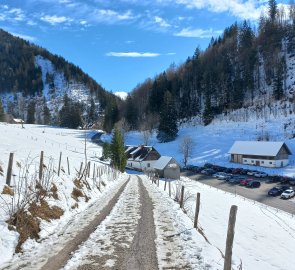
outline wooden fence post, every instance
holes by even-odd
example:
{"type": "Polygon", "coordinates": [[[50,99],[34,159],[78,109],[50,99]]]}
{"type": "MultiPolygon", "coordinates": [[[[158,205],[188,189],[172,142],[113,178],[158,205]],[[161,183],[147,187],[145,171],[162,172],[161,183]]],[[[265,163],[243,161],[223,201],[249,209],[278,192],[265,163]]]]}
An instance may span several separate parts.
{"type": "Polygon", "coordinates": [[[157,187],[159,187],[159,177],[157,180],[157,187]]]}
{"type": "Polygon", "coordinates": [[[226,247],[224,263],[224,270],[231,270],[232,268],[232,252],[234,236],[234,231],[235,227],[237,210],[237,206],[236,205],[232,205],[230,211],[229,219],[228,223],[228,227],[226,243],[226,247]]]}
{"type": "Polygon", "coordinates": [[[80,178],[83,166],[83,162],[81,162],[79,173],[78,177],[80,178]]]}
{"type": "Polygon", "coordinates": [[[87,173],[89,179],[90,176],[90,168],[91,164],[89,160],[88,165],[87,173]]]}
{"type": "Polygon", "coordinates": [[[184,198],[184,186],[182,186],[181,189],[180,205],[181,210],[183,208],[184,198]]]}
{"type": "Polygon", "coordinates": [[[93,171],[93,179],[95,179],[95,164],[94,162],[93,171]]]}
{"type": "Polygon", "coordinates": [[[41,151],[40,159],[39,170],[39,181],[41,181],[43,173],[43,169],[44,157],[44,151],[41,151]]]}
{"type": "Polygon", "coordinates": [[[196,207],[195,212],[194,224],[194,228],[196,228],[197,230],[198,224],[198,219],[200,207],[200,193],[197,193],[196,207]]]}
{"type": "Polygon", "coordinates": [[[164,191],[166,191],[166,186],[167,182],[165,178],[164,191]]]}
{"type": "Polygon", "coordinates": [[[10,153],[9,158],[8,168],[7,170],[6,185],[10,186],[11,182],[12,171],[13,161],[14,154],[12,153],[10,153]]]}
{"type": "Polygon", "coordinates": [[[169,197],[171,197],[171,182],[169,180],[168,184],[169,190],[169,197]]]}
{"type": "Polygon", "coordinates": [[[68,170],[68,175],[70,175],[70,171],[69,158],[67,156],[67,160],[68,170]]]}
{"type": "Polygon", "coordinates": [[[60,176],[61,163],[62,153],[61,151],[60,153],[59,163],[58,170],[58,176],[60,176]]]}

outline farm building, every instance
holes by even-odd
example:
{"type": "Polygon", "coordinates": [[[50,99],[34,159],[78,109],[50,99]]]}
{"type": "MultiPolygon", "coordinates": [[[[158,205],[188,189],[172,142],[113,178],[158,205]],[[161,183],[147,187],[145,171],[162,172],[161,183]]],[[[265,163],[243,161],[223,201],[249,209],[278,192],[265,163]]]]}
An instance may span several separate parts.
{"type": "Polygon", "coordinates": [[[162,178],[175,179],[179,179],[180,177],[180,166],[177,161],[173,158],[168,156],[163,156],[157,160],[154,165],[154,171],[162,178]]]}
{"type": "Polygon", "coordinates": [[[146,171],[153,170],[153,166],[154,164],[161,156],[157,150],[154,147],[141,145],[137,146],[131,145],[127,145],[125,149],[125,152],[127,156],[127,166],[128,168],[137,170],[142,171],[146,171]]]}
{"type": "Polygon", "coordinates": [[[236,141],[231,148],[229,152],[231,156],[230,158],[231,162],[239,163],[243,164],[260,166],[265,167],[271,167],[275,168],[287,166],[289,163],[289,155],[292,154],[290,150],[287,145],[283,142],[256,141],[236,141]]]}

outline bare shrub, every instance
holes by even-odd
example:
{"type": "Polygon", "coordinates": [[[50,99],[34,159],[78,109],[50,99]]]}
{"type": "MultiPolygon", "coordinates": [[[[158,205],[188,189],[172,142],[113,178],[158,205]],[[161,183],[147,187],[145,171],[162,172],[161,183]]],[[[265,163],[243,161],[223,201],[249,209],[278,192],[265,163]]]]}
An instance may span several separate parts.
{"type": "MultiPolygon", "coordinates": [[[[192,215],[192,210],[190,206],[190,202],[195,200],[195,198],[193,194],[185,189],[184,191],[183,206],[183,211],[190,216],[192,215]]],[[[173,198],[175,202],[180,203],[181,196],[181,192],[182,186],[183,186],[181,181],[177,181],[177,182],[174,189],[172,189],[172,198],[173,198]]]]}
{"type": "Polygon", "coordinates": [[[77,189],[78,188],[73,188],[73,190],[71,194],[72,198],[77,201],[79,201],[79,197],[84,197],[84,195],[81,190],[77,189]]]}
{"type": "Polygon", "coordinates": [[[53,183],[52,182],[52,186],[50,190],[51,194],[50,194],[54,199],[58,200],[59,199],[58,195],[57,191],[58,193],[58,190],[55,184],[53,183]]]}
{"type": "Polygon", "coordinates": [[[14,196],[14,192],[12,188],[6,185],[3,187],[3,189],[2,194],[5,195],[7,195],[14,196]]]}

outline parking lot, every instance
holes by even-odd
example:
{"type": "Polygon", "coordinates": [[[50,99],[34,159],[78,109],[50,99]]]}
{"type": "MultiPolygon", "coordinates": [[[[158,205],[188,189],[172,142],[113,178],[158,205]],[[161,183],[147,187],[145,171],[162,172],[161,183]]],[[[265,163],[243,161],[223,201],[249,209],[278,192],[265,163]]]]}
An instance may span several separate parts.
{"type": "Polygon", "coordinates": [[[275,183],[270,184],[265,182],[268,178],[256,179],[261,182],[261,186],[258,188],[253,188],[255,189],[245,187],[235,184],[231,184],[223,180],[219,180],[213,177],[202,174],[196,173],[189,171],[183,171],[181,175],[200,182],[207,185],[226,191],[231,193],[240,195],[246,198],[268,205],[295,215],[295,199],[293,198],[288,200],[284,200],[280,199],[280,196],[274,197],[268,195],[268,191],[273,187],[279,185],[275,183]]]}

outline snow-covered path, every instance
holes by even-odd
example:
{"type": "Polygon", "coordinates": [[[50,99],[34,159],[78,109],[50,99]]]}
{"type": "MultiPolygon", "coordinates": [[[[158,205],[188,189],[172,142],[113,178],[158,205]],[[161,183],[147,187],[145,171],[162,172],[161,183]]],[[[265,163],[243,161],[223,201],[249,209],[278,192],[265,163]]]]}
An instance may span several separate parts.
{"type": "Polygon", "coordinates": [[[0,268],[1,270],[8,269],[30,269],[34,270],[39,269],[47,269],[51,270],[56,269],[60,269],[69,258],[70,254],[75,250],[76,250],[79,244],[87,239],[97,226],[110,212],[124,188],[128,177],[126,175],[111,188],[102,193],[101,197],[90,205],[83,211],[73,216],[64,224],[56,229],[56,230],[40,243],[20,254],[15,254],[13,260],[5,264],[0,268]]]}
{"type": "Polygon", "coordinates": [[[81,245],[79,249],[68,262],[64,269],[109,269],[136,270],[141,269],[145,270],[162,269],[221,269],[222,260],[221,255],[217,249],[206,242],[202,237],[198,236],[196,231],[192,228],[192,224],[176,203],[169,198],[163,196],[149,181],[147,177],[132,175],[131,179],[116,205],[109,216],[105,219],[87,241],[81,245]],[[209,258],[205,258],[203,251],[213,256],[209,258]],[[218,257],[220,262],[213,261],[218,257]]]}

